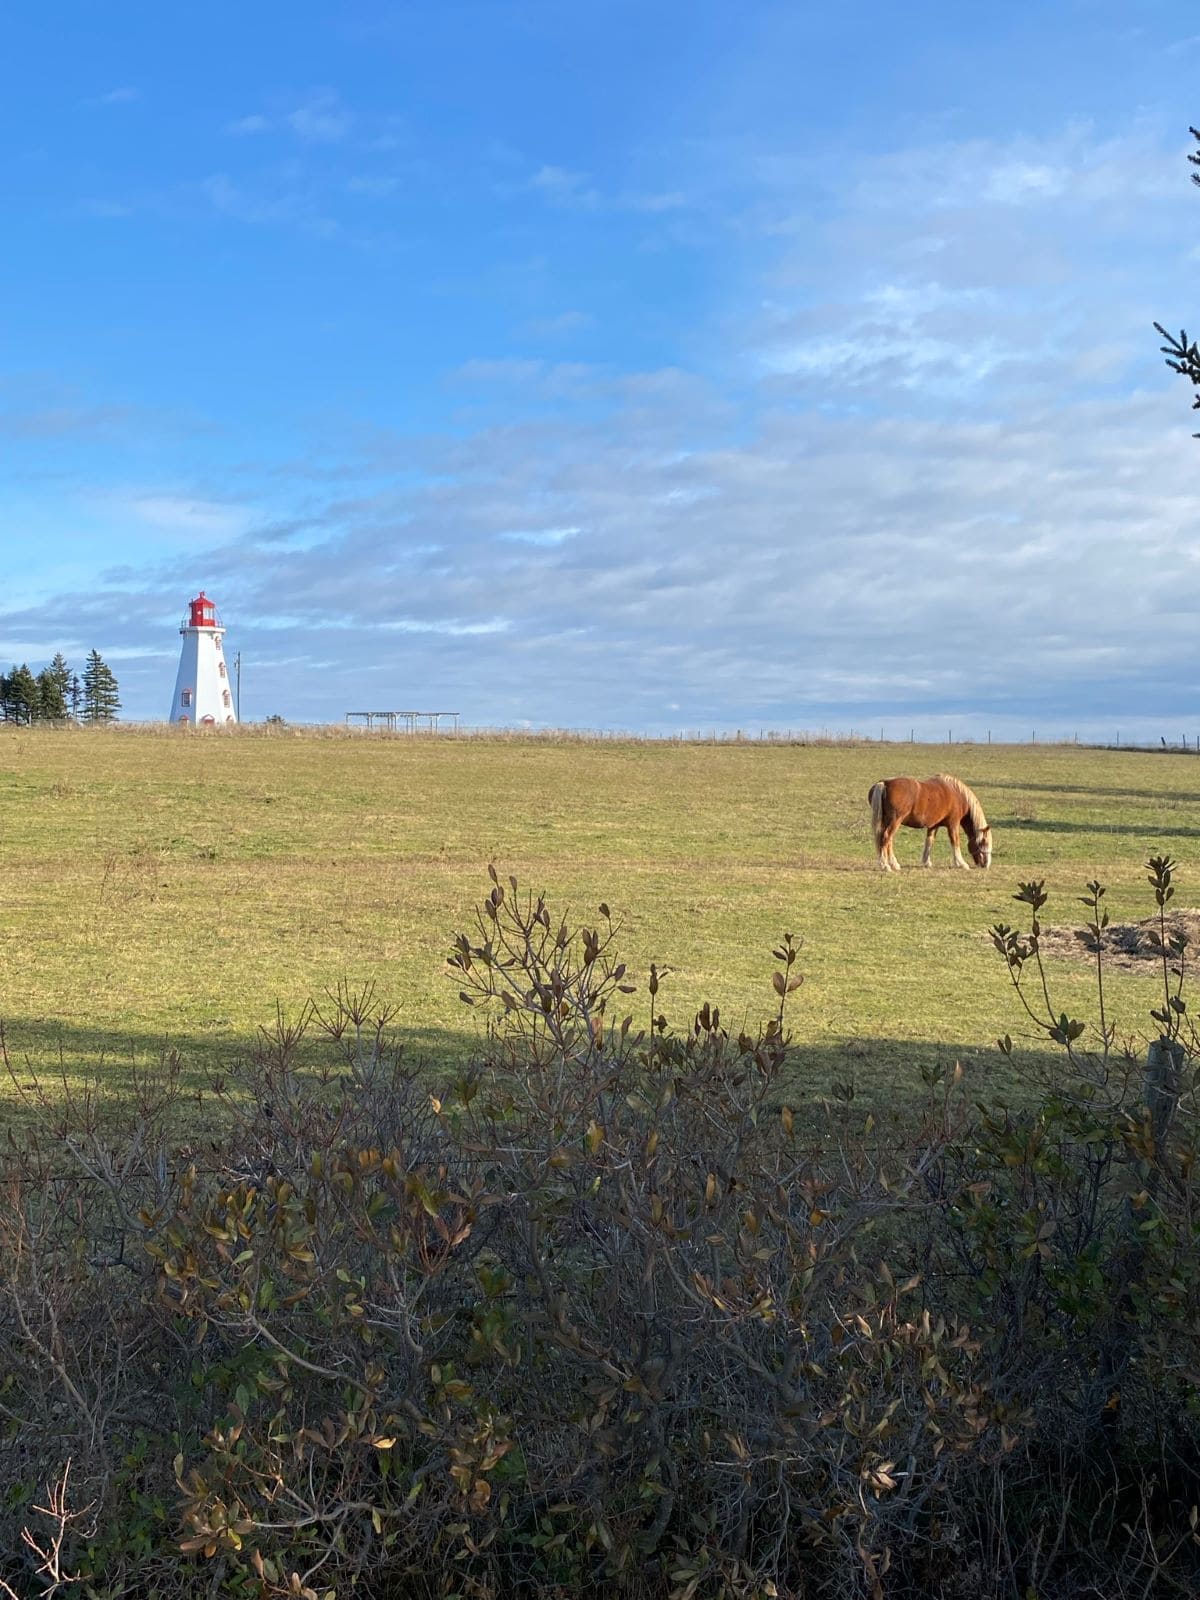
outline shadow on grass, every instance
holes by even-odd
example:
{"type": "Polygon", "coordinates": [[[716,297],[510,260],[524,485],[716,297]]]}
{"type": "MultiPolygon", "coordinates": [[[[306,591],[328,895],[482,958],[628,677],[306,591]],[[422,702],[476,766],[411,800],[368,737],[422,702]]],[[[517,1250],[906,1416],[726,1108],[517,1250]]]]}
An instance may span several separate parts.
{"type": "Polygon", "coordinates": [[[1058,819],[1001,818],[994,823],[997,830],[1039,833],[1057,833],[1132,836],[1154,841],[1160,838],[1200,838],[1200,827],[1188,826],[1166,826],[1150,820],[1145,825],[1130,823],[1095,821],[1091,822],[1076,822],[1058,819]]]}
{"type": "MultiPolygon", "coordinates": [[[[179,1115],[185,1127],[197,1121],[209,1129],[216,1110],[212,1089],[218,1080],[233,1088],[263,1036],[116,1032],[47,1019],[17,1020],[3,1025],[9,1071],[0,1080],[0,1102],[5,1122],[21,1124],[34,1115],[39,1085],[42,1101],[53,1106],[87,1086],[94,1088],[100,1112],[119,1120],[122,1106],[132,1106],[140,1084],[159,1084],[174,1058],[178,1072],[179,1115]]],[[[970,1045],[897,1038],[867,1037],[794,1044],[774,1098],[798,1108],[831,1100],[860,1106],[878,1119],[908,1120],[930,1093],[929,1076],[948,1075],[961,1062],[974,1098],[1018,1102],[1029,1093],[1021,1088],[1039,1065],[1044,1069],[1051,1057],[1030,1052],[1007,1058],[991,1043],[970,1045]]],[[[391,1037],[402,1045],[404,1058],[438,1093],[484,1050],[482,1020],[478,1033],[403,1025],[391,1037]]],[[[335,1081],[346,1069],[336,1045],[314,1034],[302,1040],[295,1057],[298,1070],[316,1078],[325,1070],[335,1081]]]]}
{"type": "Polygon", "coordinates": [[[1067,796],[1076,795],[1087,798],[1122,798],[1179,803],[1200,804],[1200,795],[1179,791],[1164,791],[1119,787],[1106,787],[1081,784],[1026,783],[1011,781],[997,781],[987,783],[988,790],[1008,790],[1020,793],[1041,793],[1067,796]]]}
{"type": "MultiPolygon", "coordinates": [[[[174,1033],[83,1026],[54,1018],[0,1019],[5,1057],[0,1069],[0,1118],[11,1125],[35,1118],[38,1101],[53,1106],[88,1092],[94,1096],[101,1119],[119,1119],[122,1105],[132,1105],[142,1085],[153,1098],[173,1075],[181,1124],[204,1123],[213,1112],[216,1084],[237,1095],[237,1081],[252,1065],[256,1051],[269,1047],[270,1026],[254,1032],[179,1031],[174,1033]]],[[[409,1025],[389,1032],[390,1043],[401,1045],[404,1061],[435,1083],[460,1070],[481,1047],[482,1035],[409,1025]]],[[[314,1028],[297,1044],[294,1059],[298,1070],[317,1079],[323,1072],[334,1081],[349,1068],[337,1045],[314,1028]]],[[[300,1007],[285,1008],[284,1021],[297,1019],[300,1007]]]]}

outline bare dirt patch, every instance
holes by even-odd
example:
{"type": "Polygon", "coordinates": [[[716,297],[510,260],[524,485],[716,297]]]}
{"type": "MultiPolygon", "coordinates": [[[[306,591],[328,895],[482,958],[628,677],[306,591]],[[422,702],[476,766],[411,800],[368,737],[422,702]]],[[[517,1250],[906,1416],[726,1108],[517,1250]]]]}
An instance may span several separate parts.
{"type": "MultiPolygon", "coordinates": [[[[1158,915],[1137,922],[1112,924],[1102,931],[1101,946],[1106,965],[1120,970],[1135,971],[1143,969],[1146,963],[1162,959],[1153,937],[1161,934],[1158,915]]],[[[1043,926],[1040,941],[1043,953],[1092,959],[1096,952],[1096,940],[1087,929],[1043,926]]],[[[1166,916],[1166,936],[1183,935],[1188,939],[1191,951],[1200,948],[1200,910],[1182,908],[1166,916]]]]}

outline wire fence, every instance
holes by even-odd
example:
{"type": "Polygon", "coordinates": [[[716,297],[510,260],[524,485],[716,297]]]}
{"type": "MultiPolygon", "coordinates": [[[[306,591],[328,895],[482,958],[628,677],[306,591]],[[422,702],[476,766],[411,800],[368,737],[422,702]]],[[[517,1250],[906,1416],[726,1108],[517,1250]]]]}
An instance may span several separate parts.
{"type": "MultiPolygon", "coordinates": [[[[1132,736],[1115,727],[1110,736],[1031,727],[1027,734],[989,728],[976,721],[939,729],[930,725],[837,728],[752,725],[741,727],[695,725],[649,731],[616,727],[558,727],[522,723],[506,725],[447,723],[440,726],[375,725],[371,727],[341,723],[289,722],[280,719],[263,723],[246,722],[211,729],[152,722],[119,721],[98,729],[75,725],[38,725],[37,733],[111,737],[146,735],[177,738],[350,740],[524,742],[573,744],[778,745],[853,747],[871,745],[954,747],[1002,746],[1012,748],[1078,748],[1149,753],[1200,754],[1200,732],[1132,736]]],[[[12,734],[24,734],[30,730],[12,725],[12,734]]]]}

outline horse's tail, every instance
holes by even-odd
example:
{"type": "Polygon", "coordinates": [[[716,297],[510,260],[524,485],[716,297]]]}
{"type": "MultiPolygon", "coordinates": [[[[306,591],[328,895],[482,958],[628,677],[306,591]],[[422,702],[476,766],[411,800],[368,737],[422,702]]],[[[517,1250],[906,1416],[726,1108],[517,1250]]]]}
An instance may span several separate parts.
{"type": "Polygon", "coordinates": [[[870,790],[868,796],[871,808],[876,849],[882,849],[884,826],[884,806],[886,795],[885,783],[881,781],[874,784],[870,790]]]}

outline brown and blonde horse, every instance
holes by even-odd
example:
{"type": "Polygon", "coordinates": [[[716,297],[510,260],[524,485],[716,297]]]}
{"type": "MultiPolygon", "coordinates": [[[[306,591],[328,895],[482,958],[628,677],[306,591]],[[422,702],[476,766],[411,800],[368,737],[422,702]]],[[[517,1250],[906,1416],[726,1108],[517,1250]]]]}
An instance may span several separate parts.
{"type": "Polygon", "coordinates": [[[901,870],[894,854],[894,837],[901,825],[927,830],[921,866],[930,867],[933,838],[939,826],[947,828],[956,867],[968,868],[959,848],[960,827],[966,834],[970,853],[978,868],[988,868],[991,858],[991,830],[976,795],[960,780],[944,773],[924,781],[906,776],[894,777],[874,784],[869,792],[875,841],[881,870],[901,870]]]}

